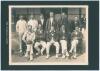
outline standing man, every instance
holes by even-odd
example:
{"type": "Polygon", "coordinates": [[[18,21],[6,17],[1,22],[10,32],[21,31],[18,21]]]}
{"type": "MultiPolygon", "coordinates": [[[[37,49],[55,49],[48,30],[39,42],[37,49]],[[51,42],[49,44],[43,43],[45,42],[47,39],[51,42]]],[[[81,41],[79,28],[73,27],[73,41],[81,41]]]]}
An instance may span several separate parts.
{"type": "Polygon", "coordinates": [[[80,22],[78,17],[76,16],[75,16],[73,21],[71,25],[71,31],[72,33],[75,29],[75,27],[81,28],[80,27],[80,22]]]}
{"type": "Polygon", "coordinates": [[[60,29],[60,40],[62,51],[62,58],[65,58],[66,55],[68,58],[69,55],[67,49],[68,51],[67,44],[67,38],[68,40],[67,35],[65,31],[65,25],[62,25],[60,29]]]}
{"type": "Polygon", "coordinates": [[[78,17],[75,17],[74,20],[74,30],[76,27],[80,28],[80,22],[78,17]]]}
{"type": "Polygon", "coordinates": [[[58,58],[59,50],[59,45],[58,41],[59,37],[58,38],[58,33],[57,28],[58,30],[57,24],[55,22],[54,17],[54,13],[52,12],[50,12],[50,18],[47,20],[46,25],[46,31],[47,29],[46,33],[46,37],[47,45],[46,49],[47,57],[45,58],[49,58],[50,54],[49,53],[51,44],[52,46],[53,44],[56,48],[56,58],[58,58]]]}
{"type": "Polygon", "coordinates": [[[66,33],[69,33],[70,29],[70,24],[68,22],[67,16],[63,11],[61,14],[61,22],[60,26],[64,25],[65,27],[66,25],[65,29],[66,33]]]}
{"type": "Polygon", "coordinates": [[[40,18],[40,19],[38,23],[39,23],[38,26],[36,33],[36,37],[35,42],[36,40],[34,47],[38,52],[38,53],[35,54],[37,55],[41,53],[41,55],[43,55],[43,51],[44,51],[46,47],[46,43],[45,40],[46,42],[45,35],[45,20],[43,15],[41,13],[40,18]],[[43,47],[40,49],[39,46],[43,47]]]}
{"type": "Polygon", "coordinates": [[[19,49],[21,53],[22,51],[22,37],[25,32],[27,28],[27,25],[25,20],[24,20],[22,15],[18,17],[20,18],[19,19],[16,24],[16,32],[18,33],[19,37],[19,49]]]}
{"type": "Polygon", "coordinates": [[[28,57],[29,54],[29,60],[33,60],[33,45],[35,38],[35,32],[32,31],[32,26],[30,25],[28,25],[28,29],[27,30],[24,34],[22,40],[26,43],[27,47],[25,55],[25,57],[28,57]]]}
{"type": "Polygon", "coordinates": [[[80,23],[81,27],[80,26],[82,33],[83,33],[86,28],[86,19],[84,15],[82,15],[80,20],[81,24],[80,23]]]}
{"type": "MultiPolygon", "coordinates": [[[[69,36],[71,36],[70,23],[69,24],[67,16],[65,12],[62,12],[61,15],[61,22],[59,27],[61,30],[61,26],[64,25],[64,27],[65,33],[63,33],[67,35],[63,35],[67,38],[65,39],[67,43],[65,44],[67,45],[66,48],[69,49],[70,47],[70,43],[71,37],[69,36]]],[[[61,37],[60,41],[62,39],[61,37]]],[[[68,54],[67,56],[69,56],[68,54]]]]}
{"type": "Polygon", "coordinates": [[[38,26],[38,20],[35,19],[33,15],[31,15],[28,22],[29,23],[27,24],[32,26],[32,30],[36,31],[38,26]]]}

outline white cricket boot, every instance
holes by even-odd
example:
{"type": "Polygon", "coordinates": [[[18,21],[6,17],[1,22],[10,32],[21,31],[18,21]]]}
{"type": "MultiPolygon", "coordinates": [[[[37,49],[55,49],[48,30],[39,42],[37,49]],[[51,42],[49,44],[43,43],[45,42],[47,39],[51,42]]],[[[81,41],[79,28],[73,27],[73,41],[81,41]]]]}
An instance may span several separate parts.
{"type": "Polygon", "coordinates": [[[46,58],[48,59],[50,56],[51,55],[47,55],[46,58]]]}
{"type": "Polygon", "coordinates": [[[63,53],[62,58],[65,58],[65,55],[63,53]]]}

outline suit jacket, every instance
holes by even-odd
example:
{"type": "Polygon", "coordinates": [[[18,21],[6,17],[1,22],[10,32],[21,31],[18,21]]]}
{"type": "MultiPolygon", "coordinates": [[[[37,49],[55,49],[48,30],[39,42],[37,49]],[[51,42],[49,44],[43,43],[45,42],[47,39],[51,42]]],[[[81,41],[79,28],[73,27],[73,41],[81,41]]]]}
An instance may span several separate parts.
{"type": "MultiPolygon", "coordinates": [[[[51,38],[50,33],[51,35],[50,29],[51,31],[51,23],[50,19],[51,18],[47,19],[46,26],[46,40],[49,41],[50,41],[51,38]]],[[[58,41],[58,25],[55,20],[54,18],[52,24],[52,25],[54,28],[55,33],[54,31],[54,37],[55,41],[58,41]]]]}
{"type": "Polygon", "coordinates": [[[63,27],[61,26],[59,35],[59,39],[62,40],[67,40],[67,35],[66,31],[64,32],[63,33],[63,28],[65,31],[65,26],[63,27]]]}
{"type": "Polygon", "coordinates": [[[78,20],[76,21],[74,21],[74,26],[76,27],[80,27],[80,21],[78,20]]]}
{"type": "Polygon", "coordinates": [[[46,20],[44,18],[43,25],[42,24],[41,20],[38,20],[38,24],[41,24],[42,25],[41,29],[42,29],[44,33],[46,30],[46,20]]]}
{"type": "Polygon", "coordinates": [[[57,31],[52,31],[48,33],[46,39],[47,42],[49,42],[53,37],[54,41],[59,41],[59,37],[56,32],[57,31]]]}
{"type": "Polygon", "coordinates": [[[81,18],[80,21],[81,23],[80,24],[81,28],[86,28],[86,18],[81,18]]]}
{"type": "Polygon", "coordinates": [[[77,30],[73,31],[71,35],[72,39],[73,41],[73,39],[82,40],[83,36],[81,32],[80,31],[76,31],[77,30]],[[78,33],[76,34],[75,32],[76,32],[78,33]]]}
{"type": "Polygon", "coordinates": [[[61,24],[59,26],[60,28],[63,24],[65,27],[65,29],[66,33],[70,32],[70,24],[68,22],[67,17],[62,17],[61,20],[61,24]]]}
{"type": "Polygon", "coordinates": [[[41,27],[38,27],[36,31],[36,41],[44,40],[44,42],[46,38],[44,37],[46,37],[45,30],[46,32],[45,27],[45,20],[43,21],[43,25],[40,19],[38,22],[40,26],[41,24],[41,27]]]}
{"type": "Polygon", "coordinates": [[[80,29],[80,21],[78,20],[76,21],[71,21],[71,27],[70,25],[71,29],[71,31],[72,33],[74,29],[75,31],[75,27],[79,27],[80,29]]]}

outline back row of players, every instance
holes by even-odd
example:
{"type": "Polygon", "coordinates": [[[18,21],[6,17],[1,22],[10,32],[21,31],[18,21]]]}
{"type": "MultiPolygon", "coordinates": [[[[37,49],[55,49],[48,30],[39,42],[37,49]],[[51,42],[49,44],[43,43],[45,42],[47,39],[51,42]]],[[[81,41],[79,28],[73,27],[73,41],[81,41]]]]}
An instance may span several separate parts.
{"type": "Polygon", "coordinates": [[[50,49],[51,45],[54,45],[56,49],[56,58],[60,57],[59,56],[60,47],[62,50],[62,58],[68,57],[70,52],[71,53],[74,52],[73,57],[74,58],[76,58],[76,48],[78,44],[80,38],[81,39],[82,39],[82,35],[80,35],[81,30],[84,29],[85,29],[85,18],[82,17],[80,21],[79,21],[78,17],[75,17],[75,19],[73,23],[71,28],[69,26],[69,24],[65,16],[65,13],[63,13],[61,14],[61,18],[57,20],[56,18],[55,20],[54,13],[52,12],[50,12],[50,16],[47,20],[47,21],[45,20],[43,15],[41,13],[40,18],[39,20],[35,19],[33,15],[31,15],[29,20],[27,23],[23,18],[23,16],[20,16],[18,21],[17,22],[16,26],[16,30],[19,36],[20,52],[22,52],[22,39],[25,42],[27,47],[25,53],[25,57],[29,57],[30,60],[33,60],[33,49],[34,47],[37,51],[36,55],[40,55],[39,54],[43,55],[44,50],[46,50],[46,56],[47,54],[46,58],[49,58],[50,56],[50,49]],[[69,52],[68,50],[69,36],[71,39],[70,43],[71,45],[69,52]],[[72,28],[73,29],[72,32],[68,29],[71,29],[72,28]],[[42,47],[40,50],[39,46],[43,46],[42,47]],[[68,35],[71,34],[70,36],[68,35]]]}

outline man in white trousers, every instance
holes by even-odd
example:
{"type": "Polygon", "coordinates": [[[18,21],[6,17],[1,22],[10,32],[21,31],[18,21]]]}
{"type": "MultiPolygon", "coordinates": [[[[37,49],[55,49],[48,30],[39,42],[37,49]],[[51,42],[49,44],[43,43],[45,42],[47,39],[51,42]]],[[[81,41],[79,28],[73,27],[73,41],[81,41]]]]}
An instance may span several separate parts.
{"type": "Polygon", "coordinates": [[[62,51],[62,58],[65,58],[66,55],[68,58],[69,54],[67,50],[67,35],[65,31],[65,25],[62,25],[60,29],[60,40],[62,51]]]}
{"type": "Polygon", "coordinates": [[[50,18],[47,20],[46,25],[46,39],[47,43],[46,52],[47,56],[45,57],[48,58],[50,57],[50,53],[49,53],[51,45],[54,45],[56,49],[56,58],[58,58],[59,50],[60,46],[59,48],[59,44],[58,39],[59,41],[58,32],[58,25],[55,21],[54,17],[54,13],[52,12],[50,12],[50,18]]]}
{"type": "Polygon", "coordinates": [[[76,27],[75,26],[75,30],[72,32],[71,37],[72,37],[71,44],[71,48],[69,52],[72,53],[73,51],[73,58],[76,59],[77,57],[76,52],[78,51],[76,49],[79,41],[78,40],[78,29],[80,28],[76,27]]]}
{"type": "Polygon", "coordinates": [[[30,25],[28,25],[28,29],[24,34],[22,40],[26,43],[27,47],[25,55],[25,57],[28,57],[29,54],[29,60],[33,60],[33,46],[35,38],[35,32],[32,31],[32,26],[30,25]]]}
{"type": "Polygon", "coordinates": [[[21,53],[22,51],[22,37],[25,32],[27,28],[27,24],[25,20],[24,20],[22,15],[18,17],[20,18],[19,19],[16,24],[16,32],[18,33],[19,37],[19,49],[21,53]]]}

